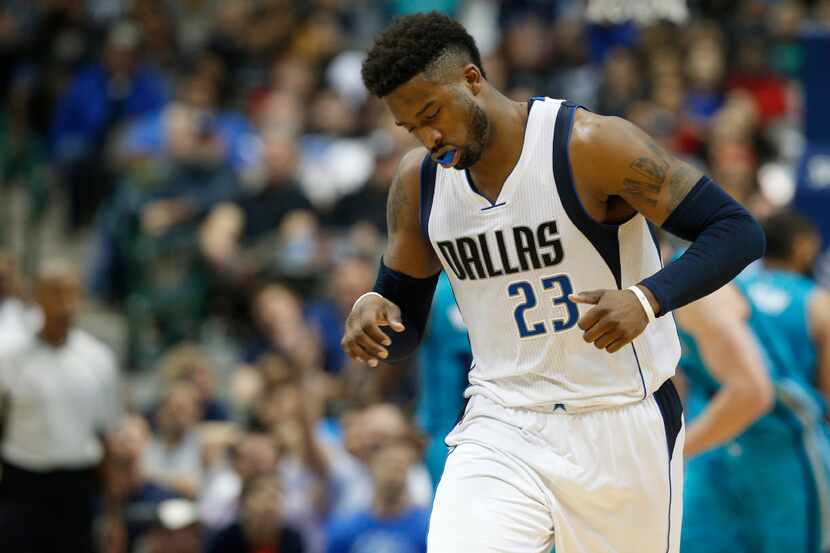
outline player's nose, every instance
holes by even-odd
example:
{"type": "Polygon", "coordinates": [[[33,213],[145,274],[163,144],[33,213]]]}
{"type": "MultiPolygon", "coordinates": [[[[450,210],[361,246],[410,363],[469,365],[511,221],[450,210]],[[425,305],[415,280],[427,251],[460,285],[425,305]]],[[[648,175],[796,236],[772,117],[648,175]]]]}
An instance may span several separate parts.
{"type": "Polygon", "coordinates": [[[436,129],[428,127],[423,127],[418,130],[418,137],[422,144],[432,152],[436,151],[441,145],[443,141],[443,136],[441,132],[436,129]]]}

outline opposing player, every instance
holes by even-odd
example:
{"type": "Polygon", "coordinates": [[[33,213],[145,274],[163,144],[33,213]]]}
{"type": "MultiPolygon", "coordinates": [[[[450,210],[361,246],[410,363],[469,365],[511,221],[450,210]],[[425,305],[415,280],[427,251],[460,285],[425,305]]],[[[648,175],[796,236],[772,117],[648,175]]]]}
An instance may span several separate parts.
{"type": "Polygon", "coordinates": [[[811,265],[818,250],[818,237],[803,218],[787,212],[772,216],[765,224],[768,248],[761,268],[741,275],[732,284],[676,312],[684,347],[681,367],[688,378],[690,423],[687,435],[686,456],[693,457],[688,464],[682,552],[687,553],[770,553],[782,551],[830,552],[830,444],[826,422],[827,406],[819,390],[830,377],[830,295],[799,273],[811,265]]]}
{"type": "Polygon", "coordinates": [[[400,126],[417,136],[425,147],[404,156],[388,199],[389,240],[373,292],[359,298],[348,318],[342,345],[349,355],[374,365],[412,352],[422,335],[439,271],[447,272],[469,332],[474,358],[465,395],[470,398],[464,417],[446,439],[452,450],[436,493],[428,539],[429,553],[488,552],[547,553],[554,542],[558,553],[661,553],[678,551],[682,494],[682,410],[671,380],[679,355],[679,343],[670,311],[718,289],[764,251],[763,233],[751,216],[712,181],[664,152],[644,132],[622,119],[596,115],[567,102],[540,97],[524,102],[511,101],[487,82],[475,42],[460,24],[435,13],[401,17],[379,36],[362,67],[366,87],[385,102],[400,126]],[[693,242],[683,257],[662,268],[648,221],[693,242]]]}

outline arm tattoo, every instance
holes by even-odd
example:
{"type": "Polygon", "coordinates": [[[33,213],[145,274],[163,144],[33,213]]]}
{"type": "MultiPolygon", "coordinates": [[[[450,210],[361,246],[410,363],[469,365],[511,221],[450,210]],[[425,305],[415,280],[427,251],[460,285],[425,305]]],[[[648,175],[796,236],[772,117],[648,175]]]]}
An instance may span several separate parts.
{"type": "Polygon", "coordinates": [[[643,177],[656,181],[658,185],[662,184],[664,182],[668,165],[646,157],[641,157],[632,162],[630,166],[633,170],[643,177]]]}
{"type": "Polygon", "coordinates": [[[387,201],[387,210],[386,214],[387,220],[387,225],[390,234],[399,229],[405,212],[409,207],[410,204],[405,187],[401,180],[399,175],[396,175],[394,180],[389,190],[389,197],[387,201]]]}
{"type": "Polygon", "coordinates": [[[673,212],[693,187],[696,182],[694,171],[684,164],[678,164],[671,177],[669,183],[669,203],[667,207],[669,213],[673,212]]]}
{"type": "Polygon", "coordinates": [[[662,184],[655,184],[626,178],[623,182],[623,186],[625,194],[638,199],[656,208],[659,195],[662,188],[662,184]]]}

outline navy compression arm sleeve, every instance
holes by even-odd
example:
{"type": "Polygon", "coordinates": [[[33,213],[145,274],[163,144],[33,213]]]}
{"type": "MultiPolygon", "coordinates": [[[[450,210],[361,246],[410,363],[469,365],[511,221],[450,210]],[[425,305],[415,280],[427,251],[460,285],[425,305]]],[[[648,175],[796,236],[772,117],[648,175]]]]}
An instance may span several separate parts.
{"type": "Polygon", "coordinates": [[[728,283],[750,263],[764,254],[765,246],[764,234],[760,226],[747,211],[710,179],[704,175],[662,225],[663,229],[692,243],[683,255],[640,283],[652,291],[660,307],[660,315],[704,297],[728,283]]]}
{"type": "Polygon", "coordinates": [[[389,353],[388,361],[395,362],[404,358],[414,352],[422,339],[429,315],[431,305],[439,274],[424,278],[416,278],[388,268],[381,259],[378,276],[373,290],[398,306],[401,311],[401,317],[405,330],[399,333],[385,327],[381,329],[391,338],[391,344],[387,349],[389,353]]]}

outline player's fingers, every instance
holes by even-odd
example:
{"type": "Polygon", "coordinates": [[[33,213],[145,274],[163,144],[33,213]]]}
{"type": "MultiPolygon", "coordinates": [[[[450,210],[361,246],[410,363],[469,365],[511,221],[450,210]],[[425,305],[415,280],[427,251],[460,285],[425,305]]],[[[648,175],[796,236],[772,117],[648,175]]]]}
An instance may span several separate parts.
{"type": "Polygon", "coordinates": [[[603,290],[594,290],[590,291],[585,291],[568,295],[569,299],[575,303],[590,304],[597,304],[600,300],[605,291],[603,290]]]}
{"type": "Polygon", "coordinates": [[[615,326],[610,322],[606,320],[600,320],[584,332],[583,337],[585,341],[590,343],[595,342],[601,337],[610,332],[615,330],[615,326]]]}
{"type": "Polygon", "coordinates": [[[356,340],[360,347],[371,356],[376,358],[385,359],[388,355],[388,351],[366,334],[361,334],[356,337],[356,340]]]}
{"type": "Polygon", "coordinates": [[[585,331],[593,327],[606,313],[605,309],[601,309],[597,307],[593,307],[579,319],[578,324],[579,328],[585,331]]]}
{"type": "Polygon", "coordinates": [[[395,332],[403,332],[405,329],[401,319],[401,312],[399,307],[393,303],[387,301],[385,305],[385,309],[381,311],[378,324],[390,326],[395,332]]]}
{"type": "Polygon", "coordinates": [[[598,338],[593,344],[599,349],[605,349],[612,343],[619,339],[619,334],[613,331],[609,331],[598,338]]]}
{"type": "Polygon", "coordinates": [[[632,340],[625,338],[617,339],[610,343],[605,347],[606,351],[610,353],[614,353],[618,351],[628,344],[632,340]]]}
{"type": "Polygon", "coordinates": [[[365,351],[358,343],[352,343],[351,349],[357,359],[365,362],[369,365],[373,367],[377,366],[378,360],[365,351]]]}
{"type": "Polygon", "coordinates": [[[376,324],[369,324],[364,326],[363,330],[370,338],[379,344],[383,346],[388,346],[391,344],[391,340],[387,334],[376,324]]]}

